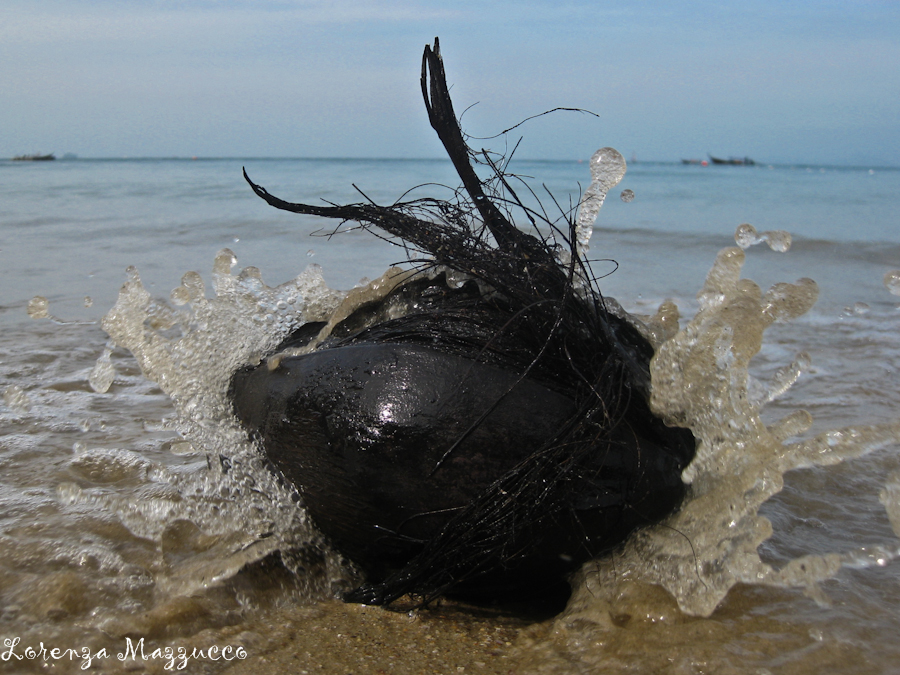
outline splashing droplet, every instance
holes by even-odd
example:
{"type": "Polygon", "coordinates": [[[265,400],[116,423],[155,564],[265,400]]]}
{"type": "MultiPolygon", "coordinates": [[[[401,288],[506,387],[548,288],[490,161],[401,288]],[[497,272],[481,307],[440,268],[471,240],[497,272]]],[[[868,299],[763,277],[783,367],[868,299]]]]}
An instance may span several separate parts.
{"type": "Polygon", "coordinates": [[[745,249],[757,244],[764,242],[773,250],[779,252],[785,252],[790,249],[792,242],[792,238],[789,232],[779,230],[767,231],[760,233],[750,224],[745,223],[740,225],[735,232],[735,240],[740,248],[745,249]]]}
{"type": "Polygon", "coordinates": [[[92,369],[88,379],[89,384],[94,391],[98,393],[104,393],[108,391],[114,380],[116,375],[115,370],[110,360],[111,354],[116,343],[109,341],[104,350],[92,369]]]}
{"type": "MultiPolygon", "coordinates": [[[[225,275],[230,274],[231,269],[237,264],[237,259],[234,253],[230,249],[226,248],[218,252],[214,261],[213,270],[213,274],[225,275]]],[[[200,277],[194,273],[198,278],[200,277]]]]}
{"type": "Polygon", "coordinates": [[[796,284],[778,283],[772,286],[763,298],[764,302],[763,311],[765,316],[776,322],[784,322],[792,320],[808,312],[815,303],[818,297],[818,286],[814,281],[808,278],[799,279],[796,284]]]}
{"type": "Polygon", "coordinates": [[[759,237],[756,229],[751,225],[746,223],[738,226],[738,227],[735,233],[735,240],[740,248],[745,249],[759,242],[759,237]]]}
{"type": "Polygon", "coordinates": [[[848,316],[858,316],[867,314],[870,310],[870,306],[864,302],[857,302],[852,305],[844,307],[842,314],[848,316]]]}
{"type": "Polygon", "coordinates": [[[592,156],[590,163],[592,182],[583,195],[579,208],[576,230],[576,236],[578,249],[581,254],[587,252],[588,245],[598,213],[604,202],[608,192],[620,182],[626,171],[626,164],[623,156],[613,148],[606,147],[600,149],[592,156]]]}
{"type": "Polygon", "coordinates": [[[632,202],[636,196],[633,191],[629,189],[624,189],[621,193],[620,197],[623,202],[628,203],[632,202]]]}
{"type": "Polygon", "coordinates": [[[29,301],[27,308],[28,315],[33,319],[40,319],[49,317],[49,303],[46,297],[40,296],[36,296],[29,301]]]}
{"type": "Polygon", "coordinates": [[[775,251],[780,252],[786,252],[789,250],[792,243],[792,236],[786,231],[777,230],[773,231],[765,232],[764,235],[770,248],[775,251]]]}
{"type": "MultiPolygon", "coordinates": [[[[182,304],[189,302],[193,303],[199,300],[205,296],[205,286],[203,280],[197,272],[192,271],[184,274],[181,281],[181,286],[173,290],[171,296],[175,299],[183,300],[182,304]]],[[[219,264],[226,265],[230,264],[220,256],[215,260],[214,267],[219,264]]],[[[230,265],[227,269],[230,270],[230,265]]]]}
{"type": "Polygon", "coordinates": [[[185,287],[181,286],[171,290],[170,297],[173,303],[178,306],[182,306],[186,304],[190,301],[190,295],[188,291],[185,287]]]}
{"type": "Polygon", "coordinates": [[[885,274],[883,282],[888,291],[894,295],[900,295],[900,270],[892,270],[885,274]]]}
{"type": "Polygon", "coordinates": [[[657,312],[654,316],[639,317],[647,330],[645,336],[657,350],[661,345],[675,336],[679,330],[680,311],[674,301],[668,299],[659,305],[657,312]]]}

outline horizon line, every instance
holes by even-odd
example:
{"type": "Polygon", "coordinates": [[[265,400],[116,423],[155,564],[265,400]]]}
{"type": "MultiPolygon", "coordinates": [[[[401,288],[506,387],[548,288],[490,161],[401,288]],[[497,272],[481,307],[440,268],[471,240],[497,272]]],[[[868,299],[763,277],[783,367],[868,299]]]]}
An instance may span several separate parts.
{"type": "MultiPolygon", "coordinates": [[[[227,156],[161,155],[131,156],[127,155],[117,156],[82,156],[72,153],[67,153],[55,160],[64,162],[79,161],[386,161],[409,162],[450,162],[446,157],[358,157],[340,156],[328,157],[306,156],[227,156]]],[[[754,167],[759,168],[777,167],[782,168],[814,168],[899,170],[900,165],[860,164],[829,164],[802,162],[766,162],[756,161],[754,167]]],[[[588,163],[587,159],[557,159],[515,157],[512,162],[575,163],[588,163]]],[[[629,165],[639,164],[678,165],[684,164],[682,159],[672,160],[633,160],[626,160],[629,165]]],[[[11,156],[0,161],[10,162],[14,161],[11,156]]],[[[711,163],[702,167],[707,168],[715,166],[711,163]]]]}

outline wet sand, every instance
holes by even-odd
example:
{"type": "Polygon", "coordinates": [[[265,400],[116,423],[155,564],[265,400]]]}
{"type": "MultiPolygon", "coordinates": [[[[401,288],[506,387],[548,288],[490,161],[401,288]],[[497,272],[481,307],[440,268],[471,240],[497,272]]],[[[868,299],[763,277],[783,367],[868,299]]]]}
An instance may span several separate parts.
{"type": "Polygon", "coordinates": [[[324,601],[311,606],[285,609],[267,614],[264,622],[251,635],[243,633],[252,642],[246,646],[248,657],[224,670],[229,675],[268,675],[272,673],[359,674],[363,673],[420,674],[478,673],[504,675],[524,672],[514,647],[521,633],[531,625],[528,621],[458,606],[444,601],[432,609],[406,612],[330,601],[324,601]]]}
{"type": "MultiPolygon", "coordinates": [[[[330,601],[269,612],[255,631],[241,633],[249,655],[222,672],[228,675],[298,674],[359,675],[371,673],[414,674],[484,673],[502,675],[642,672],[684,674],[716,673],[720,675],[838,673],[883,673],[884,659],[869,653],[859,641],[837,638],[830,629],[768,613],[773,606],[803,604],[812,615],[823,612],[799,590],[765,589],[739,585],[709,618],[687,616],[679,611],[673,597],[659,587],[633,583],[605,609],[576,598],[565,614],[541,621],[530,621],[443,601],[430,609],[407,613],[330,601]]],[[[836,591],[839,584],[830,583],[830,590],[836,591]]]]}

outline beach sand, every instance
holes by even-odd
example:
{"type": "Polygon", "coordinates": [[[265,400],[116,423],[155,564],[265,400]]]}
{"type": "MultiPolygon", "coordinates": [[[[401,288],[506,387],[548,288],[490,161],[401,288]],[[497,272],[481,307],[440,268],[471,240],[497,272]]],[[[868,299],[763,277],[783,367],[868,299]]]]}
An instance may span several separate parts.
{"type": "Polygon", "coordinates": [[[426,610],[400,611],[330,601],[267,612],[264,620],[254,631],[241,633],[249,657],[224,670],[229,675],[267,675],[274,673],[359,674],[363,673],[420,674],[478,673],[507,675],[521,672],[515,646],[520,635],[531,627],[540,629],[541,624],[443,601],[426,610]]]}

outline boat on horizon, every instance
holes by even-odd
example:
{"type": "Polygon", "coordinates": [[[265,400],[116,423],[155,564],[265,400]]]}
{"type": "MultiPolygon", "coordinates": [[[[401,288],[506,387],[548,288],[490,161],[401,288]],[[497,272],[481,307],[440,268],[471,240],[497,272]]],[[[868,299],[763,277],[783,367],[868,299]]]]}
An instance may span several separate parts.
{"type": "Polygon", "coordinates": [[[51,161],[56,159],[55,155],[52,153],[48,154],[41,154],[21,155],[13,157],[11,161],[51,161]]]}
{"type": "Polygon", "coordinates": [[[738,165],[751,166],[757,164],[754,160],[748,157],[738,158],[733,157],[726,159],[715,157],[709,154],[709,157],[712,163],[718,165],[738,165]]]}

